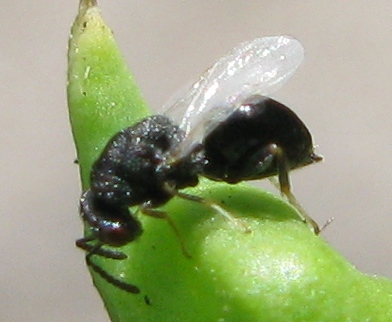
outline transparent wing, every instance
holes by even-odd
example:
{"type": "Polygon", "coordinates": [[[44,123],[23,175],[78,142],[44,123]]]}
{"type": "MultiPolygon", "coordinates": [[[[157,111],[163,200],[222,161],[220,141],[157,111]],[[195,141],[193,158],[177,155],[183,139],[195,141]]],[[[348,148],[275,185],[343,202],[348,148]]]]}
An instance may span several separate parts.
{"type": "Polygon", "coordinates": [[[228,54],[221,58],[201,76],[197,82],[176,94],[169,102],[164,105],[164,113],[174,120],[179,120],[180,127],[187,134],[180,155],[184,155],[191,150],[194,144],[200,143],[205,135],[216,126],[223,121],[239,106],[243,100],[251,95],[268,95],[274,92],[290,78],[304,59],[304,48],[299,41],[289,36],[273,36],[260,38],[243,43],[231,50],[228,54]]]}

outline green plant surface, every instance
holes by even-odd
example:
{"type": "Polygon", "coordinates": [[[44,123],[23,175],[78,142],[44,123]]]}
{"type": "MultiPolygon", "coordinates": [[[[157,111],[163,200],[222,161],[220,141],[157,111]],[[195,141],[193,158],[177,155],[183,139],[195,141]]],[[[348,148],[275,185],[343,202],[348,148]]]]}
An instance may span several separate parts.
{"type": "Polygon", "coordinates": [[[109,139],[113,134],[143,118],[148,115],[149,111],[116,43],[112,31],[103,21],[95,0],[81,0],[78,14],[71,29],[68,53],[68,83],[67,88],[69,112],[73,135],[76,143],[77,153],[81,171],[81,176],[83,188],[89,187],[89,173],[92,165],[99,155],[109,139]]]}
{"type": "MultiPolygon", "coordinates": [[[[140,215],[144,231],[139,239],[121,248],[129,257],[125,260],[115,260],[94,256],[93,260],[110,274],[123,281],[137,285],[141,291],[140,295],[130,294],[110,284],[92,271],[93,280],[104,302],[112,321],[191,322],[271,321],[275,322],[302,321],[361,321],[392,321],[392,282],[385,278],[365,275],[359,271],[304,224],[295,210],[279,197],[244,184],[230,185],[203,180],[196,188],[186,189],[187,192],[219,202],[252,230],[246,234],[244,227],[229,221],[203,205],[175,198],[163,207],[175,221],[191,259],[182,252],[179,240],[165,221],[140,215]]],[[[109,138],[122,129],[145,117],[149,112],[114,40],[112,32],[105,24],[95,1],[81,1],[78,15],[72,28],[69,46],[68,97],[70,117],[81,170],[82,186],[87,189],[90,169],[109,138]]]]}

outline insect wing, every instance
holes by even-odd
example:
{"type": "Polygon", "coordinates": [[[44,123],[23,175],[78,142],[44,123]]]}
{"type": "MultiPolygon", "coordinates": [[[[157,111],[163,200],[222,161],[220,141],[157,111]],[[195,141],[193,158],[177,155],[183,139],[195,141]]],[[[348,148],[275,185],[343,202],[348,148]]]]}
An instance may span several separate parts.
{"type": "Polygon", "coordinates": [[[176,94],[164,107],[165,113],[175,120],[181,115],[180,127],[185,133],[185,139],[179,156],[185,156],[196,143],[200,143],[205,135],[228,117],[242,102],[246,98],[252,95],[268,95],[274,92],[290,78],[304,59],[304,48],[298,40],[288,36],[274,36],[259,38],[240,44],[219,60],[203,74],[197,82],[176,94]]]}

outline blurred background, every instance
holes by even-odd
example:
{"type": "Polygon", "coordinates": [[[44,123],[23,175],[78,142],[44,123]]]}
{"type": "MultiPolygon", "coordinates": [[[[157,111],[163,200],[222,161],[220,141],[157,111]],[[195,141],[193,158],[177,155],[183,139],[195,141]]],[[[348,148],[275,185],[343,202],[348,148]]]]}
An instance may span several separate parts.
{"type": "MultiPolygon", "coordinates": [[[[392,278],[392,200],[391,196],[392,176],[391,162],[392,158],[392,2],[388,0],[306,1],[238,1],[189,1],[100,0],[100,4],[106,21],[113,29],[125,56],[148,102],[156,111],[174,91],[199,75],[218,58],[242,41],[269,35],[289,34],[299,39],[306,49],[306,61],[290,82],[273,97],[294,109],[312,131],[319,152],[325,156],[325,162],[293,173],[292,180],[297,197],[312,216],[321,224],[333,216],[335,220],[323,234],[330,243],[360,269],[369,274],[379,274],[392,278]]],[[[75,153],[68,120],[65,91],[66,79],[66,51],[69,29],[77,11],[78,1],[24,1],[2,0],[0,15],[0,169],[1,173],[0,198],[0,321],[108,321],[107,315],[85,267],[83,252],[74,248],[74,240],[83,234],[77,208],[80,191],[78,169],[73,163],[75,153]]]]}

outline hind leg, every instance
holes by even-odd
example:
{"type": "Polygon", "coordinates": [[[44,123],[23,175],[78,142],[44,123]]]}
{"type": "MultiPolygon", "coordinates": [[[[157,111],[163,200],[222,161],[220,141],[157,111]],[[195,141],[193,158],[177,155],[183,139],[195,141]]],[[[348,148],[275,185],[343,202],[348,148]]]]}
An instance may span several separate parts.
{"type": "MultiPolygon", "coordinates": [[[[271,154],[277,162],[279,189],[282,195],[286,197],[289,203],[297,209],[305,223],[309,224],[312,228],[315,234],[319,234],[321,230],[317,222],[310,217],[305,210],[301,205],[293,194],[291,190],[291,186],[289,177],[289,173],[290,169],[288,164],[287,159],[283,150],[275,144],[271,144],[268,148],[271,154]]],[[[269,181],[273,182],[272,180],[269,181]]]]}

